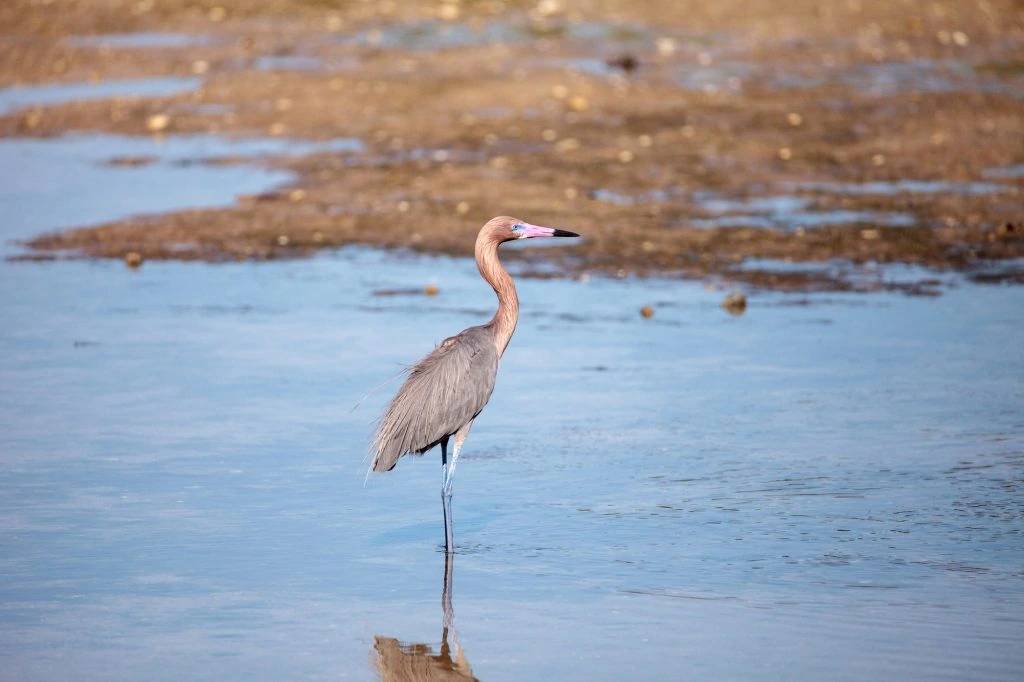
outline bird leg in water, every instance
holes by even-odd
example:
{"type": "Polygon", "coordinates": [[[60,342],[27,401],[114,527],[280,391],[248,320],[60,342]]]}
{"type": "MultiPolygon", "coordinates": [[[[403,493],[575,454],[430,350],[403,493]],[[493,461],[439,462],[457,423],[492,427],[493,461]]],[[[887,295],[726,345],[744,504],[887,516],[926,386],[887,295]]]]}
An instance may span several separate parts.
{"type": "Polygon", "coordinates": [[[441,493],[445,531],[445,545],[446,553],[452,552],[452,522],[450,504],[450,497],[446,497],[446,490],[449,490],[448,455],[447,451],[448,441],[447,437],[440,441],[442,458],[442,489],[441,493]]]}
{"type": "Polygon", "coordinates": [[[452,604],[453,559],[453,554],[446,552],[445,561],[445,572],[443,582],[442,600],[443,614],[443,629],[446,636],[448,630],[452,628],[454,620],[454,612],[452,604]]]}
{"type": "Polygon", "coordinates": [[[445,523],[445,541],[446,553],[454,553],[451,503],[453,480],[454,473],[461,448],[467,436],[472,425],[472,420],[455,433],[453,451],[449,461],[447,454],[447,439],[442,440],[442,460],[444,476],[442,491],[442,500],[445,523]]]}

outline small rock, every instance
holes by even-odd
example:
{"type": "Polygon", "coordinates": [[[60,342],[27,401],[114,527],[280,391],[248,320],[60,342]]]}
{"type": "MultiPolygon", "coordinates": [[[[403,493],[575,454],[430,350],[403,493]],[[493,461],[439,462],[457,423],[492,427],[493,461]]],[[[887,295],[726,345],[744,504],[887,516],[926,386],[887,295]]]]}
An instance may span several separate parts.
{"type": "Polygon", "coordinates": [[[559,14],[562,10],[561,3],[557,0],[541,0],[530,13],[536,17],[536,18],[543,19],[559,14]]]}
{"type": "Polygon", "coordinates": [[[734,290],[728,294],[721,304],[723,308],[727,310],[730,314],[737,315],[743,314],[747,306],[747,299],[744,293],[738,290],[734,290]]]}
{"type": "Polygon", "coordinates": [[[19,121],[19,125],[22,129],[31,130],[38,127],[42,120],[42,112],[39,110],[34,110],[22,115],[19,121]]]}
{"type": "Polygon", "coordinates": [[[558,141],[555,145],[556,151],[563,153],[573,151],[579,148],[580,144],[578,140],[570,137],[558,141]]]}
{"type": "MultiPolygon", "coordinates": [[[[629,74],[636,70],[639,65],[638,59],[633,55],[627,53],[615,58],[609,59],[606,63],[608,67],[620,69],[625,73],[629,74]]],[[[660,42],[659,44],[659,51],[660,49],[660,42]]]]}
{"type": "Polygon", "coordinates": [[[336,14],[329,14],[326,19],[325,23],[328,30],[332,32],[339,32],[344,26],[344,21],[342,17],[336,14]]]}
{"type": "Polygon", "coordinates": [[[643,318],[647,319],[651,318],[654,314],[654,309],[650,306],[644,306],[640,309],[640,313],[643,318]]]}
{"type": "Polygon", "coordinates": [[[169,127],[171,120],[167,114],[155,114],[148,117],[146,121],[146,127],[149,132],[154,133],[158,133],[164,131],[169,127]]]}
{"type": "Polygon", "coordinates": [[[1022,234],[1022,230],[1020,225],[1016,223],[1007,221],[1007,222],[1000,224],[996,229],[996,236],[1001,239],[1009,239],[1020,238],[1022,234]]]}
{"type": "Polygon", "coordinates": [[[135,269],[139,268],[143,262],[143,257],[139,252],[132,251],[125,254],[124,259],[125,264],[130,268],[135,269]]]}
{"type": "Polygon", "coordinates": [[[676,40],[669,37],[659,37],[656,41],[656,48],[659,54],[664,57],[672,56],[677,51],[678,47],[676,40]]]}

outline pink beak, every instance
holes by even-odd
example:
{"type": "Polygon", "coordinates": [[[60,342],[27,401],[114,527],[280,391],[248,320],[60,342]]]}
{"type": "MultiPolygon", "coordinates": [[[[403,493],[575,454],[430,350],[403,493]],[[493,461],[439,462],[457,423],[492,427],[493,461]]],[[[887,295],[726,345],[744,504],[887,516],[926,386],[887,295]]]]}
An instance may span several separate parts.
{"type": "Polygon", "coordinates": [[[528,223],[521,223],[523,229],[523,233],[526,238],[547,237],[578,237],[581,236],[574,232],[551,228],[533,225],[528,223]]]}

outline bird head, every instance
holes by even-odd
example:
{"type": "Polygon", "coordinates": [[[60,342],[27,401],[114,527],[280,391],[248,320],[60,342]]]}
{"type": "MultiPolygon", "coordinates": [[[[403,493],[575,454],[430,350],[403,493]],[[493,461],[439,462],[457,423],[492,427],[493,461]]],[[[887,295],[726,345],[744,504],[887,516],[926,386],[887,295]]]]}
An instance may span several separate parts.
{"type": "Polygon", "coordinates": [[[484,230],[494,239],[501,242],[530,238],[547,237],[579,237],[579,234],[569,231],[534,225],[509,216],[501,216],[492,219],[484,226],[484,230]]]}

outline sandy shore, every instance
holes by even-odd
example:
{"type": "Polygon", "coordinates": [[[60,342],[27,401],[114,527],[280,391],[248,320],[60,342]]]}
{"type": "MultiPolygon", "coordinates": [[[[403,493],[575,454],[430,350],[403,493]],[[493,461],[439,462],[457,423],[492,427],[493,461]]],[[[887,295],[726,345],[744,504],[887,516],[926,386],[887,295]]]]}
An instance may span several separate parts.
{"type": "MultiPolygon", "coordinates": [[[[0,136],[54,136],[70,131],[137,135],[203,133],[326,140],[357,137],[364,147],[353,153],[319,153],[272,162],[295,173],[295,184],[224,209],[187,211],[40,236],[31,243],[41,258],[53,253],[93,256],[225,260],[293,257],[352,243],[468,255],[476,229],[493,214],[509,214],[587,235],[576,248],[529,252],[542,272],[557,271],[715,276],[778,288],[852,288],[857,284],[823,270],[736,268],[751,259],[912,263],[975,272],[992,261],[1024,256],[1021,165],[1024,161],[1024,6],[1010,0],[912,2],[723,0],[718,2],[408,2],[220,1],[13,0],[0,9],[0,84],[7,86],[173,76],[199,78],[195,90],[168,97],[106,99],[15,109],[0,118],[0,136]],[[110,35],[147,34],[133,40],[110,35]]],[[[1019,272],[1010,270],[982,278],[1022,280],[1019,272]]]]}

